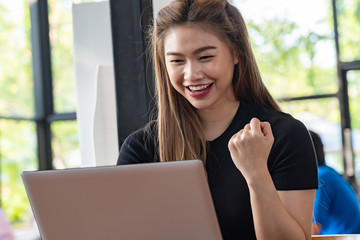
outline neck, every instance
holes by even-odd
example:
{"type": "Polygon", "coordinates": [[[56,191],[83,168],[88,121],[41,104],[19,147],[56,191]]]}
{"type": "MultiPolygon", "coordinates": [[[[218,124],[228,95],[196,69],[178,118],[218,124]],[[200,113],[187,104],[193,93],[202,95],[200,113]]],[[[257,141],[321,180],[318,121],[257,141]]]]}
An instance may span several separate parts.
{"type": "Polygon", "coordinates": [[[240,102],[238,101],[231,101],[217,109],[213,109],[199,110],[197,111],[201,121],[206,141],[211,141],[215,139],[221,135],[228,127],[234,118],[239,106],[240,102]]]}

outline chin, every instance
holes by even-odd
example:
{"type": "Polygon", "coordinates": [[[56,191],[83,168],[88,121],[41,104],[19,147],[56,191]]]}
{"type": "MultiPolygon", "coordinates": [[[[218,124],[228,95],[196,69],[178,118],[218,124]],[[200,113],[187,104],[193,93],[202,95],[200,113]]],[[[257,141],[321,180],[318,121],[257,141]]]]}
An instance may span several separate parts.
{"type": "Polygon", "coordinates": [[[210,108],[211,106],[210,104],[200,103],[194,103],[190,102],[191,105],[197,110],[204,110],[210,108]]]}

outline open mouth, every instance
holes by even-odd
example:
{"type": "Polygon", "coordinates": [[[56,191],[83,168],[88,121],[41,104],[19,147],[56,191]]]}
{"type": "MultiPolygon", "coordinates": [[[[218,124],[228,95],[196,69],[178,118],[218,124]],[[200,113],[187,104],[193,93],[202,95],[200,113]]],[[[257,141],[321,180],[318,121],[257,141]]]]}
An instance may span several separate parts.
{"type": "Polygon", "coordinates": [[[199,92],[203,91],[207,89],[213,85],[213,83],[208,84],[206,85],[190,86],[186,87],[192,92],[199,92]]]}

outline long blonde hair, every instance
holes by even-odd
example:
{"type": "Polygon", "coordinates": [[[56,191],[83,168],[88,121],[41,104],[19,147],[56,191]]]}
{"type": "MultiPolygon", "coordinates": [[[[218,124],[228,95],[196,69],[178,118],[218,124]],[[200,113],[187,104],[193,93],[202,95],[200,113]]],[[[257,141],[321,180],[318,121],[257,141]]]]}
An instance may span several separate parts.
{"type": "Polygon", "coordinates": [[[151,31],[151,40],[156,82],[157,116],[158,132],[157,130],[160,161],[171,161],[191,159],[197,159],[206,160],[206,141],[203,132],[200,120],[194,107],[180,94],[171,85],[165,64],[164,41],[168,30],[176,26],[188,24],[198,25],[211,30],[226,43],[239,59],[239,63],[234,68],[233,86],[237,100],[249,103],[260,104],[276,110],[280,110],[279,106],[269,93],[262,81],[259,70],[254,57],[249,40],[246,25],[238,9],[230,4],[227,0],[174,0],[167,6],[161,9],[158,13],[151,31]]]}

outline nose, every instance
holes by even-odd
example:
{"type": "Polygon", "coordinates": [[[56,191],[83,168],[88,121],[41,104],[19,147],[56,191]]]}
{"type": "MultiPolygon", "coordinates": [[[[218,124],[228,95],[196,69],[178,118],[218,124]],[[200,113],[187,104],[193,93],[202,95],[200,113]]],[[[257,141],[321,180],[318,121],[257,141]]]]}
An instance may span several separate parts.
{"type": "Polygon", "coordinates": [[[198,63],[189,61],[189,62],[186,63],[184,70],[184,80],[187,81],[194,81],[199,80],[204,77],[203,76],[202,70],[198,63]]]}

